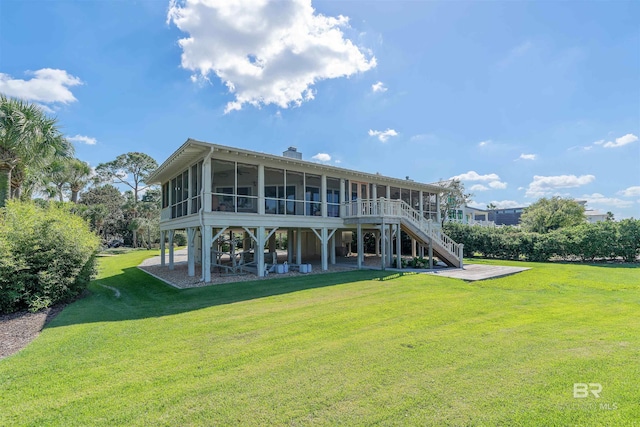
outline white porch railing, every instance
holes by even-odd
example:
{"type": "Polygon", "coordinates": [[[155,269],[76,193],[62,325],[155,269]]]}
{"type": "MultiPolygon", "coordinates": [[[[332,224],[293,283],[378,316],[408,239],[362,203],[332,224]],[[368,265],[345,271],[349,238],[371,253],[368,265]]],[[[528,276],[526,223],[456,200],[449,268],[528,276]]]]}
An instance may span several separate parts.
{"type": "Polygon", "coordinates": [[[443,233],[439,225],[435,225],[432,220],[427,220],[408,204],[402,200],[390,200],[381,198],[379,199],[362,199],[346,202],[347,217],[371,217],[375,216],[394,217],[403,219],[421,231],[428,237],[436,241],[437,244],[445,250],[461,264],[462,258],[462,251],[463,245],[455,242],[447,235],[443,233]]]}

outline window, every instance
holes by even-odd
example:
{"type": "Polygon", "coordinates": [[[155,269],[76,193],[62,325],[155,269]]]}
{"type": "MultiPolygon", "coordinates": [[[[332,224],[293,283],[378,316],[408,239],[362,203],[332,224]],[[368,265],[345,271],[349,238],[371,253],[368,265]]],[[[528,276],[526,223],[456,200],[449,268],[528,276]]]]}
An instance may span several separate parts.
{"type": "Polygon", "coordinates": [[[317,175],[305,174],[305,215],[310,216],[320,216],[321,214],[320,183],[321,177],[317,175]]]}
{"type": "Polygon", "coordinates": [[[437,205],[436,201],[437,197],[435,193],[423,193],[423,214],[425,219],[429,219],[435,221],[437,220],[437,205]]]}
{"type": "Polygon", "coordinates": [[[333,178],[327,178],[327,195],[326,199],[327,203],[327,217],[340,217],[340,183],[339,179],[333,178]]]}
{"type": "Polygon", "coordinates": [[[169,207],[170,203],[169,202],[169,194],[170,182],[168,182],[163,184],[162,189],[162,207],[163,209],[169,207]]]}
{"type": "Polygon", "coordinates": [[[257,213],[257,196],[253,195],[257,193],[257,165],[246,164],[229,161],[225,161],[216,159],[212,159],[212,180],[214,191],[212,194],[212,211],[222,211],[246,213],[257,213]]]}
{"type": "Polygon", "coordinates": [[[189,187],[188,170],[186,170],[171,180],[171,186],[170,190],[171,194],[171,209],[172,213],[171,217],[175,218],[187,215],[188,213],[188,201],[189,187]]]}
{"type": "MultiPolygon", "coordinates": [[[[286,199],[285,186],[265,186],[265,213],[270,214],[286,214],[285,207],[286,199]]],[[[287,186],[287,193],[294,195],[295,200],[295,186],[287,186]]]]}
{"type": "Polygon", "coordinates": [[[397,200],[401,198],[400,195],[400,189],[396,187],[391,187],[390,190],[390,198],[393,200],[397,200]]]}
{"type": "Polygon", "coordinates": [[[200,194],[202,190],[202,166],[203,162],[199,162],[191,167],[191,210],[190,214],[194,214],[198,213],[202,205],[201,196],[200,194]]]}
{"type": "Polygon", "coordinates": [[[305,215],[304,202],[302,198],[304,186],[304,173],[292,171],[287,170],[285,175],[286,179],[286,215],[305,215]]]}
{"type": "Polygon", "coordinates": [[[285,201],[286,199],[284,183],[284,169],[265,168],[264,177],[265,186],[264,190],[265,194],[265,214],[285,214],[285,201]]]}
{"type": "Polygon", "coordinates": [[[387,186],[383,185],[377,185],[376,191],[377,193],[377,198],[386,198],[387,196],[386,192],[387,186]]]}

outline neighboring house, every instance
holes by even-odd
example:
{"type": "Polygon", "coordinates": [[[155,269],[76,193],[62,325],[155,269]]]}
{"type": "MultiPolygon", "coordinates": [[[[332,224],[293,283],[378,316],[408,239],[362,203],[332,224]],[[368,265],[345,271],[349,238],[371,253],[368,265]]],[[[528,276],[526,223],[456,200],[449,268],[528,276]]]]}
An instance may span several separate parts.
{"type": "Polygon", "coordinates": [[[489,211],[472,207],[465,205],[449,211],[446,220],[450,222],[456,222],[470,225],[493,226],[497,225],[493,221],[489,220],[489,211]]]}
{"type": "MultiPolygon", "coordinates": [[[[173,268],[173,237],[176,230],[187,230],[189,276],[195,276],[195,262],[233,272],[251,271],[262,277],[277,261],[275,255],[275,233],[287,233],[287,264],[301,267],[307,260],[320,258],[323,271],[336,261],[336,256],[344,255],[351,241],[353,231],[357,233],[357,266],[363,266],[363,233],[374,233],[383,268],[391,265],[394,258],[394,247],[400,248],[400,230],[404,231],[413,239],[421,254],[426,250],[449,265],[462,266],[462,247],[449,239],[440,229],[439,206],[441,187],[340,168],[302,160],[299,152],[293,146],[281,156],[245,150],[189,139],[179,148],[149,177],[148,182],[162,186],[161,249],[163,266],[165,261],[165,235],[169,241],[169,268],[173,268]]],[[[202,281],[211,281],[211,268],[202,268],[202,281]]]]}
{"type": "Polygon", "coordinates": [[[597,210],[585,210],[585,214],[587,222],[592,223],[594,223],[602,221],[606,221],[608,216],[607,214],[597,210]]]}
{"type": "Polygon", "coordinates": [[[520,219],[525,207],[515,207],[517,208],[500,209],[488,210],[488,219],[493,222],[497,225],[518,226],[520,223],[520,219]]]}

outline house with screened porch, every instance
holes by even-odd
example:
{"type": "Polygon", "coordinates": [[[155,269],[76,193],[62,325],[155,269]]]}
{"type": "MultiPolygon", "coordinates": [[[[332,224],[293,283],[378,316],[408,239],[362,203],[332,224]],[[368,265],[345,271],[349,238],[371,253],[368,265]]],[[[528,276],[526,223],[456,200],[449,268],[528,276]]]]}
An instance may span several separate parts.
{"type": "Polygon", "coordinates": [[[462,245],[457,244],[442,232],[439,210],[441,186],[346,169],[303,160],[301,154],[292,146],[280,156],[188,139],[147,179],[148,183],[162,185],[161,235],[161,259],[164,266],[168,249],[168,269],[174,269],[174,251],[173,238],[177,230],[186,230],[188,274],[195,277],[197,265],[203,281],[210,282],[212,271],[235,273],[250,272],[262,277],[282,262],[292,269],[304,267],[311,261],[320,261],[319,268],[325,270],[338,259],[354,252],[358,269],[363,267],[364,233],[372,233],[381,268],[400,267],[400,236],[403,231],[412,238],[412,256],[436,257],[449,266],[462,267],[462,245]],[[276,235],[287,237],[286,258],[279,262],[276,251],[276,235]],[[357,243],[351,247],[354,231],[357,243]]]}

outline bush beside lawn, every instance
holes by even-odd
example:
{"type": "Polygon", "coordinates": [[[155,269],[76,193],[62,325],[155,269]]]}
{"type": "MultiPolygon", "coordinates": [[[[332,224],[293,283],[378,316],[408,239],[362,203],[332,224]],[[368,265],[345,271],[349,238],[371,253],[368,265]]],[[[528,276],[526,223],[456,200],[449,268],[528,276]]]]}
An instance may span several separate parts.
{"type": "Polygon", "coordinates": [[[486,227],[449,222],[445,223],[444,230],[454,241],[464,244],[464,256],[469,257],[479,254],[484,257],[502,259],[523,260],[539,262],[553,260],[580,260],[584,261],[603,260],[623,260],[627,262],[636,262],[640,253],[640,221],[632,218],[617,222],[605,221],[594,223],[584,223],[576,226],[566,227],[546,233],[526,232],[522,228],[509,226],[501,227],[486,227]]]}
{"type": "Polygon", "coordinates": [[[92,233],[84,220],[73,214],[66,208],[52,203],[45,207],[39,207],[32,203],[21,202],[11,200],[0,212],[0,314],[26,309],[34,311],[74,298],[86,288],[94,273],[96,252],[99,246],[99,239],[92,233]]]}
{"type": "Polygon", "coordinates": [[[638,265],[576,265],[498,262],[533,267],[518,275],[472,283],[430,275],[372,271],[361,271],[229,284],[185,290],[168,287],[135,267],[148,253],[133,252],[100,259],[99,278],[90,284],[91,295],[68,306],[27,349],[0,362],[0,425],[184,426],[209,425],[414,425],[485,426],[598,425],[632,426],[640,417],[639,313],[640,290],[638,265]],[[574,383],[601,383],[601,397],[573,398],[574,383]]]}

